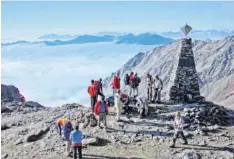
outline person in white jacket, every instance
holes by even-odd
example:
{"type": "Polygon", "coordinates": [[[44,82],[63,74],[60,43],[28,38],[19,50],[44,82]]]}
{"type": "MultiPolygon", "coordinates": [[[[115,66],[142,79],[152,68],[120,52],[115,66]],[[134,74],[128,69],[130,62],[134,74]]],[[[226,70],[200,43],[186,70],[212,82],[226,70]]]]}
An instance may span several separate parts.
{"type": "Polygon", "coordinates": [[[176,112],[176,114],[173,124],[175,131],[174,137],[173,138],[173,142],[171,146],[170,147],[170,148],[174,148],[175,146],[176,139],[179,137],[180,134],[181,136],[184,141],[183,145],[184,144],[187,145],[188,143],[184,135],[183,131],[184,125],[184,121],[180,114],[180,112],[176,112]]]}
{"type": "Polygon", "coordinates": [[[121,97],[121,93],[120,95],[121,91],[119,90],[118,89],[114,96],[114,101],[117,115],[116,116],[117,122],[120,121],[120,117],[122,109],[122,103],[120,99],[121,97]]]}

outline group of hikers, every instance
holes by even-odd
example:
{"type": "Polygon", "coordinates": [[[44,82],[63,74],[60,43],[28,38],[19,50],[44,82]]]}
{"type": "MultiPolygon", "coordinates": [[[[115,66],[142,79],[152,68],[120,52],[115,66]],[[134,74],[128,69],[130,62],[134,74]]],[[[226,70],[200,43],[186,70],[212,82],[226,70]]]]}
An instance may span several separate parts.
{"type": "MultiPolygon", "coordinates": [[[[106,98],[103,91],[102,77],[98,80],[91,80],[91,83],[88,87],[87,91],[90,96],[91,102],[91,109],[93,113],[97,119],[99,128],[102,129],[101,124],[103,124],[106,131],[107,131],[107,120],[108,110],[110,105],[114,105],[116,112],[116,122],[122,121],[120,120],[121,114],[125,114],[127,118],[130,118],[129,114],[136,108],[140,119],[149,116],[149,103],[161,102],[161,91],[163,88],[163,83],[157,74],[155,77],[154,77],[148,73],[145,78],[146,89],[147,98],[143,95],[139,95],[139,87],[141,80],[137,73],[132,72],[128,75],[127,73],[124,77],[124,85],[128,86],[124,93],[120,88],[120,74],[118,73],[115,74],[110,85],[111,85],[113,93],[110,97],[106,98]]],[[[73,129],[71,122],[67,120],[63,119],[58,119],[57,122],[59,133],[63,138],[66,142],[66,148],[68,157],[71,153],[70,148],[72,144],[74,153],[74,159],[78,158],[77,157],[77,150],[80,158],[82,158],[82,133],[79,129],[79,127],[77,124],[73,129]]],[[[175,147],[175,143],[180,134],[184,140],[184,144],[187,144],[187,141],[183,133],[184,121],[179,112],[177,112],[175,118],[173,125],[174,125],[175,131],[171,148],[175,147]]]]}

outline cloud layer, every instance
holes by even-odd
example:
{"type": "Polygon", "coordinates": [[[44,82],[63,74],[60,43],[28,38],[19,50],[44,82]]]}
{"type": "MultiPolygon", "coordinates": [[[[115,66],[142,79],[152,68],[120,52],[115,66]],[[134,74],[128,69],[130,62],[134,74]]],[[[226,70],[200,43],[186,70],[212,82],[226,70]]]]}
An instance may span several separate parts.
{"type": "Polygon", "coordinates": [[[110,43],[100,43],[96,44],[89,44],[71,45],[50,47],[43,45],[18,45],[2,47],[2,83],[14,85],[18,87],[22,94],[24,94],[27,100],[34,100],[46,106],[56,106],[64,104],[64,103],[77,102],[86,106],[89,106],[89,97],[86,92],[86,89],[89,84],[91,79],[97,79],[101,77],[105,78],[129,60],[132,56],[141,51],[145,51],[153,49],[156,46],[126,45],[118,45],[110,43]]]}

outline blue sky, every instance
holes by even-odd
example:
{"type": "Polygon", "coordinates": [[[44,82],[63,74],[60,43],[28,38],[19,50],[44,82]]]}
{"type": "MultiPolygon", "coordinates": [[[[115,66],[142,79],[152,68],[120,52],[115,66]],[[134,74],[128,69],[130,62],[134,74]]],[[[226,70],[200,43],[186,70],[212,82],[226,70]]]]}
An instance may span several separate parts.
{"type": "Polygon", "coordinates": [[[2,38],[10,37],[14,36],[19,37],[36,36],[49,33],[68,34],[73,34],[92,33],[102,31],[135,32],[153,31],[157,32],[166,31],[176,31],[186,22],[195,29],[234,29],[234,2],[6,2],[2,2],[2,38]]]}

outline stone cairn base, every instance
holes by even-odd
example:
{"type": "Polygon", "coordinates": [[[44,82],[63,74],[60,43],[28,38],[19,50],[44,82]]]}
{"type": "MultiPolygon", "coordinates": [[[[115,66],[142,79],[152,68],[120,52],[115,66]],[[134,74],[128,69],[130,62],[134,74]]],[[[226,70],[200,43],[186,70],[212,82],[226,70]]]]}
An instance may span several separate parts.
{"type": "Polygon", "coordinates": [[[198,77],[195,64],[192,48],[192,39],[182,39],[181,42],[181,50],[179,56],[179,61],[174,82],[174,85],[171,87],[170,92],[170,100],[180,102],[188,101],[195,102],[200,100],[204,98],[200,96],[200,93],[198,81],[198,77]]]}

